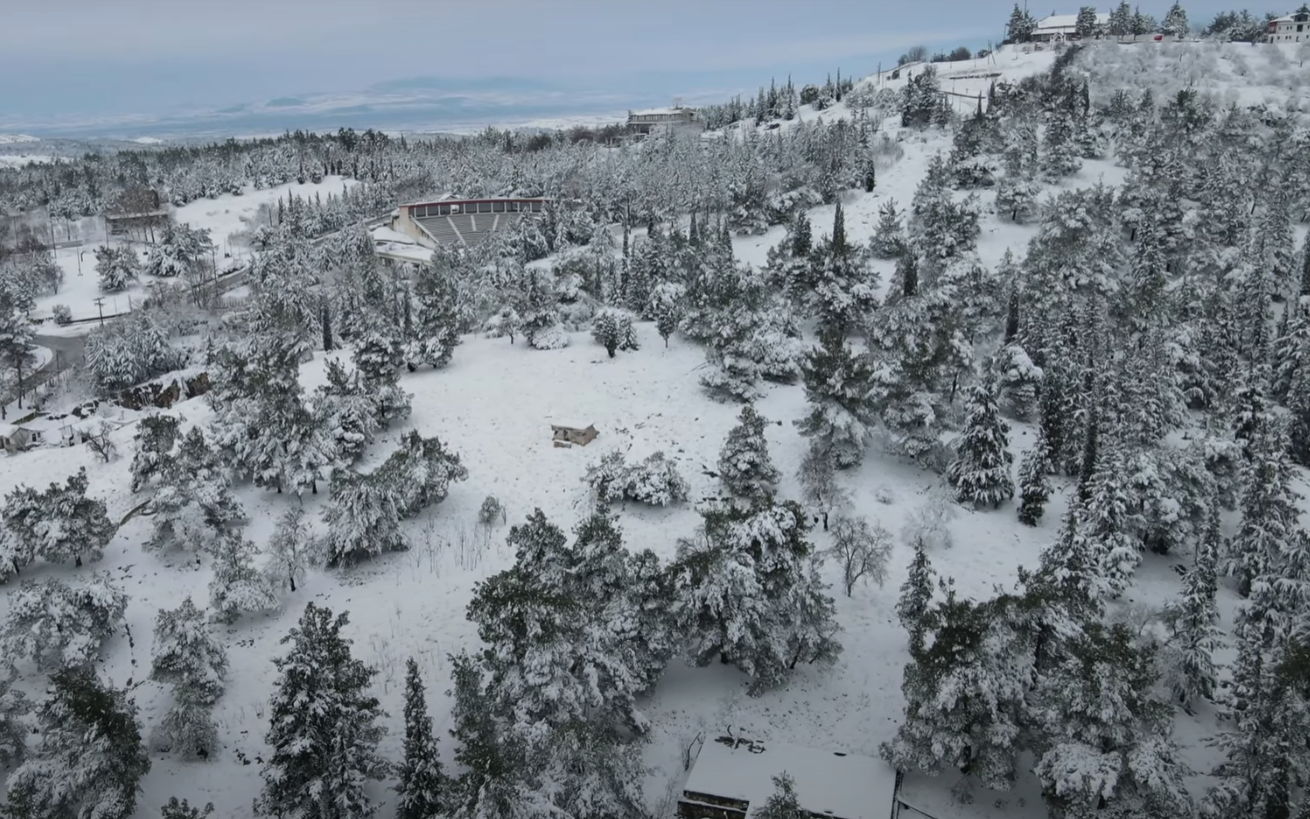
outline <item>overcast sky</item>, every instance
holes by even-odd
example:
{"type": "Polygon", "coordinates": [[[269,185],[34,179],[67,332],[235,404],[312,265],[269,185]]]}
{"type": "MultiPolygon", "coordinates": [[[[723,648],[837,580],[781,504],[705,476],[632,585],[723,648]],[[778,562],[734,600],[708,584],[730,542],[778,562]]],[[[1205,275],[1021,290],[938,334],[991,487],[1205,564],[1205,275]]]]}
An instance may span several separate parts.
{"type": "MultiPolygon", "coordinates": [[[[817,71],[839,67],[862,76],[917,42],[935,48],[964,44],[976,50],[1001,35],[1012,2],[1001,0],[523,0],[13,0],[1,0],[0,5],[0,109],[12,114],[45,116],[78,113],[152,113],[181,106],[224,106],[304,93],[358,91],[375,82],[419,76],[458,78],[500,76],[612,87],[629,82],[647,92],[667,86],[669,92],[749,80],[750,86],[792,72],[809,81],[817,71]]],[[[1227,3],[1211,0],[1186,4],[1194,22],[1204,22],[1227,3]]],[[[1049,0],[1034,0],[1033,14],[1076,12],[1076,3],[1048,8],[1049,0]]],[[[1167,1],[1142,6],[1159,18],[1167,9],[1167,1]]]]}

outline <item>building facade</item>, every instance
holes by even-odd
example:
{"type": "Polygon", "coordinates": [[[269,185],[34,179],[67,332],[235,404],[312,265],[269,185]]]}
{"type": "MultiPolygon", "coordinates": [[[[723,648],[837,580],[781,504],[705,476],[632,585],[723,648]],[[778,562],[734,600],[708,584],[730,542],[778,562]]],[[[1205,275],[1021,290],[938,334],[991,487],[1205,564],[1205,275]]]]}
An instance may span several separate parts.
{"type": "MultiPolygon", "coordinates": [[[[1044,43],[1072,41],[1078,39],[1077,32],[1077,15],[1068,14],[1064,15],[1051,15],[1039,21],[1032,35],[1032,42],[1044,43]]],[[[1097,28],[1103,30],[1108,26],[1110,14],[1106,13],[1097,13],[1097,28]]]]}
{"type": "Polygon", "coordinates": [[[1303,6],[1301,10],[1269,21],[1267,36],[1269,42],[1276,43],[1289,43],[1310,42],[1310,11],[1303,6]]]}
{"type": "Polygon", "coordinates": [[[703,123],[694,109],[677,105],[668,108],[650,109],[642,111],[629,111],[627,124],[630,132],[635,136],[642,137],[664,130],[679,130],[700,131],[704,129],[703,123]]]}

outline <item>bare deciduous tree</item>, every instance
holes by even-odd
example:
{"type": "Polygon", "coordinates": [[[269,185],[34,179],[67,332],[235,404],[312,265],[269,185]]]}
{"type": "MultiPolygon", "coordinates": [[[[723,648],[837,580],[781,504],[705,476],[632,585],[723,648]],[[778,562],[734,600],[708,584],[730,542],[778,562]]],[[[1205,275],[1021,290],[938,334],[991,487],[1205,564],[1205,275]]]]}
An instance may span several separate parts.
{"type": "Polygon", "coordinates": [[[886,566],[892,549],[893,539],[891,533],[875,521],[872,525],[866,519],[837,516],[833,523],[832,530],[834,543],[831,552],[841,565],[843,572],[843,582],[847,596],[851,596],[855,585],[861,580],[873,580],[881,587],[886,581],[886,566]]]}

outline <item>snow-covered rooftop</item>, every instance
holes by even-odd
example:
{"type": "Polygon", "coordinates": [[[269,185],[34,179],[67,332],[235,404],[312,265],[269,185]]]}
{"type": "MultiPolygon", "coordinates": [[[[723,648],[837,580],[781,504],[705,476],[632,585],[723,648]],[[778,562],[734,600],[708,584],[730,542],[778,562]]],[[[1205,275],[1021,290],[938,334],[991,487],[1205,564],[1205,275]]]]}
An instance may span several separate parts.
{"type": "Polygon", "coordinates": [[[882,819],[890,813],[895,793],[895,771],[883,762],[867,757],[772,743],[743,742],[734,748],[717,741],[708,741],[701,749],[683,791],[748,801],[748,818],[757,813],[776,790],[772,778],[785,772],[792,777],[800,805],[811,813],[845,819],[882,819]]]}
{"type": "MultiPolygon", "coordinates": [[[[1039,21],[1035,33],[1040,33],[1067,29],[1072,30],[1076,29],[1078,15],[1072,14],[1064,15],[1051,15],[1039,21]]],[[[1110,15],[1106,13],[1097,13],[1096,18],[1098,24],[1103,25],[1108,24],[1110,15]]]]}
{"type": "Polygon", "coordinates": [[[656,108],[631,111],[630,114],[635,117],[657,115],[680,114],[690,114],[694,113],[693,109],[682,107],[664,107],[662,108],[656,108]]]}

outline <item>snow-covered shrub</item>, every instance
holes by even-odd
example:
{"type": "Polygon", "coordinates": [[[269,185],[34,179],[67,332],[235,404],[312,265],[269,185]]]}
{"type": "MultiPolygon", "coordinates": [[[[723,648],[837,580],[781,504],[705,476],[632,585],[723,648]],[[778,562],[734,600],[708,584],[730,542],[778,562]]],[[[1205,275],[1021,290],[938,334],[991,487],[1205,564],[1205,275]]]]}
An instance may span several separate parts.
{"type": "Polygon", "coordinates": [[[485,526],[491,526],[495,525],[497,521],[504,522],[506,515],[506,511],[501,503],[496,497],[488,495],[484,500],[479,509],[478,516],[478,522],[485,526]]]}
{"type": "Polygon", "coordinates": [[[952,496],[948,489],[939,488],[929,492],[922,503],[910,513],[901,531],[901,539],[910,547],[921,543],[925,549],[938,551],[950,548],[953,544],[953,539],[947,525],[953,514],[952,496]]]}
{"type": "Polygon", "coordinates": [[[617,351],[639,350],[639,345],[633,325],[633,316],[629,312],[613,308],[604,308],[596,314],[592,328],[592,335],[596,342],[605,348],[610,358],[615,357],[617,351]]]}
{"type": "Polygon", "coordinates": [[[86,666],[96,662],[103,642],[115,633],[122,623],[128,600],[123,591],[111,583],[108,574],[96,572],[84,583],[71,587],[51,578],[35,581],[25,581],[9,599],[9,611],[0,643],[7,658],[33,660],[40,669],[86,666]]]}
{"type": "Polygon", "coordinates": [[[561,324],[554,324],[542,330],[533,333],[530,339],[531,346],[537,350],[558,350],[569,346],[571,337],[561,324]]]}
{"type": "Polygon", "coordinates": [[[600,461],[588,468],[584,480],[592,489],[598,501],[606,503],[616,500],[629,500],[661,506],[688,500],[690,488],[678,471],[674,463],[666,459],[662,452],[656,452],[639,463],[627,465],[622,453],[615,451],[603,456],[600,461]]]}
{"type": "Polygon", "coordinates": [[[886,484],[880,484],[874,490],[874,499],[879,503],[885,505],[891,505],[895,503],[896,498],[896,494],[893,488],[886,484]]]}
{"type": "Polygon", "coordinates": [[[72,315],[71,310],[66,304],[57,304],[52,307],[52,315],[53,319],[57,325],[68,325],[72,320],[72,315]]]}

